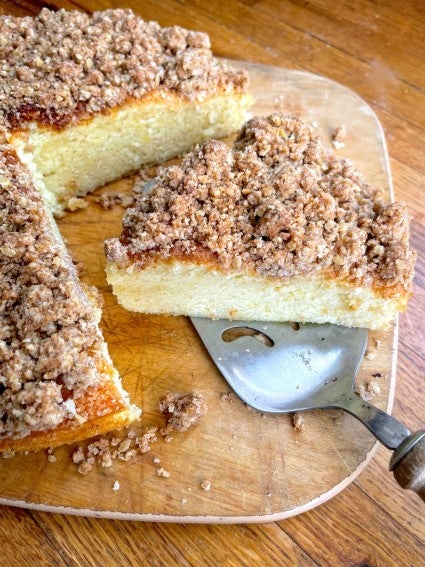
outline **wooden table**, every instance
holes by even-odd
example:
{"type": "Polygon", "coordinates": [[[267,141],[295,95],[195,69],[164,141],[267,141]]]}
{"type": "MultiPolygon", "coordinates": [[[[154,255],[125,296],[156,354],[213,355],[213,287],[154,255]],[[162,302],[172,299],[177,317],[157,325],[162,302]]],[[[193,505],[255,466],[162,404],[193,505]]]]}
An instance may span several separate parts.
{"type": "MultiPolygon", "coordinates": [[[[190,2],[167,0],[138,2],[130,0],[111,4],[131,7],[146,19],[155,19],[163,25],[178,24],[210,33],[214,51],[219,55],[321,74],[353,89],[371,105],[383,124],[387,137],[396,197],[407,202],[412,216],[412,241],[419,254],[413,296],[406,314],[401,317],[396,396],[393,413],[413,430],[424,426],[425,312],[425,208],[421,197],[425,180],[424,150],[425,142],[425,4],[420,1],[365,0],[333,2],[326,0],[307,2],[268,0],[223,1],[197,0],[190,2]]],[[[255,525],[192,525],[125,522],[48,514],[4,507],[0,508],[1,566],[47,565],[106,565],[345,565],[420,566],[425,560],[424,506],[416,495],[400,490],[387,471],[389,452],[381,447],[364,472],[347,488],[328,502],[304,514],[279,522],[255,525]]],[[[36,14],[44,3],[21,0],[0,0],[0,13],[19,15],[36,14]]],[[[49,7],[92,10],[110,7],[110,3],[93,0],[84,6],[67,0],[49,3],[49,7]]]]}

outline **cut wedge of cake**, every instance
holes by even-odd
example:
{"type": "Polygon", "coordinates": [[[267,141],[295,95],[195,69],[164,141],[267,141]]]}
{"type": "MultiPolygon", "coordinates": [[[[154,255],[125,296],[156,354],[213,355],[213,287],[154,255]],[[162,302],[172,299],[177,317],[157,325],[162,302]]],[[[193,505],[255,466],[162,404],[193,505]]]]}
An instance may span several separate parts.
{"type": "Polygon", "coordinates": [[[13,149],[3,144],[0,148],[0,443],[0,451],[36,450],[82,439],[127,425],[139,417],[140,410],[130,403],[110,359],[98,324],[101,312],[96,291],[80,284],[73,264],[64,247],[54,223],[46,209],[39,193],[33,185],[28,171],[20,163],[13,149]]]}
{"type": "Polygon", "coordinates": [[[54,213],[60,213],[69,201],[139,168],[142,164],[162,162],[211,137],[222,137],[238,129],[244,121],[251,98],[247,93],[247,75],[243,72],[235,72],[224,62],[213,57],[208,36],[204,33],[189,31],[179,27],[161,28],[156,22],[145,22],[130,10],[117,9],[97,12],[90,16],[80,12],[60,10],[56,13],[44,8],[36,18],[0,17],[0,118],[5,124],[8,134],[8,141],[31,170],[34,180],[54,213]]]}
{"type": "Polygon", "coordinates": [[[148,193],[140,195],[135,207],[125,213],[122,236],[106,241],[107,277],[120,304],[130,310],[151,313],[165,313],[217,318],[330,323],[379,329],[387,329],[397,312],[405,309],[411,290],[415,254],[409,247],[409,225],[407,211],[401,203],[383,203],[379,190],[369,185],[349,161],[336,158],[305,123],[298,119],[275,114],[268,117],[255,118],[246,123],[231,149],[219,141],[210,141],[186,157],[181,166],[172,166],[159,175],[148,193]]]}

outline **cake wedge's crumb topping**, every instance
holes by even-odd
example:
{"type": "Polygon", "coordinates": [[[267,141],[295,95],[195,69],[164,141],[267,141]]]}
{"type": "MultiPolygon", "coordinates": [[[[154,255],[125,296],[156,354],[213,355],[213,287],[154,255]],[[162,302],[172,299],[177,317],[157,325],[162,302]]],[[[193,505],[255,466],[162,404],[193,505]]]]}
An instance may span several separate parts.
{"type": "Polygon", "coordinates": [[[190,31],[177,26],[162,29],[156,22],[146,22],[128,9],[113,9],[95,13],[91,16],[81,12],[61,10],[54,12],[44,8],[36,18],[0,16],[0,116],[13,128],[28,120],[40,120],[53,125],[62,126],[85,115],[111,108],[133,98],[138,99],[155,90],[173,92],[187,99],[200,102],[210,95],[222,92],[244,91],[247,83],[247,73],[233,71],[227,64],[214,58],[210,49],[210,41],[205,33],[190,31]]]}
{"type": "Polygon", "coordinates": [[[215,263],[219,269],[237,272],[249,269],[263,276],[284,278],[321,272],[369,285],[402,286],[409,291],[413,274],[415,254],[409,247],[409,220],[406,208],[402,203],[385,204],[378,189],[367,184],[351,162],[337,158],[327,149],[309,126],[299,119],[275,114],[266,117],[258,117],[246,122],[232,149],[217,141],[210,141],[186,157],[181,166],[173,166],[160,173],[150,193],[140,194],[135,207],[126,211],[121,238],[106,241],[107,258],[123,267],[134,263],[140,268],[156,259],[176,257],[194,260],[205,258],[215,263]]]}
{"type": "Polygon", "coordinates": [[[1,292],[0,315],[0,437],[23,437],[34,431],[46,431],[54,428],[65,420],[84,421],[84,416],[77,415],[75,401],[88,387],[99,383],[102,379],[95,365],[96,353],[101,357],[98,331],[92,306],[77,282],[74,267],[56,240],[40,196],[32,184],[28,172],[19,163],[15,155],[8,146],[0,146],[0,286],[1,292]]]}

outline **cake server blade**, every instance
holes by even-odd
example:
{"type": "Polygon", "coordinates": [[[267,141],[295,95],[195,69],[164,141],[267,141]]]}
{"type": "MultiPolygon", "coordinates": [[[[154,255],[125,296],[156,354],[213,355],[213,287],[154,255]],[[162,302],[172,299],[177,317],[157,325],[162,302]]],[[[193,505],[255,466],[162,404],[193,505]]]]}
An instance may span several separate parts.
{"type": "Polygon", "coordinates": [[[366,329],[346,327],[328,324],[257,322],[218,320],[202,318],[192,318],[192,322],[206,348],[219,370],[238,396],[250,406],[262,412],[289,413],[315,409],[339,408],[348,412],[361,421],[381,443],[394,452],[390,465],[396,477],[396,471],[414,451],[420,452],[420,458],[415,460],[415,477],[420,471],[422,476],[421,498],[425,499],[425,430],[412,434],[403,424],[385,412],[363,400],[354,391],[354,380],[367,347],[368,334],[366,329]]]}

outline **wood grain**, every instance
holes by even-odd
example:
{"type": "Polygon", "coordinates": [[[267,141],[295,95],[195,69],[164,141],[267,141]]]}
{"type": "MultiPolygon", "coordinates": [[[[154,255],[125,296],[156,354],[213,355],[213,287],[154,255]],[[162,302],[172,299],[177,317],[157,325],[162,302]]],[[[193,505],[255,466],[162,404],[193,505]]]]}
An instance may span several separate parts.
{"type": "MultiPolygon", "coordinates": [[[[406,313],[400,319],[399,357],[394,414],[415,430],[423,426],[425,397],[423,383],[425,359],[423,312],[425,239],[423,193],[425,170],[423,154],[425,135],[424,59],[425,55],[425,6],[422,0],[367,0],[332,2],[328,0],[290,1],[197,2],[164,0],[160,3],[153,1],[113,3],[131,7],[147,19],[157,19],[163,26],[175,23],[209,32],[216,52],[220,55],[315,72],[339,81],[359,93],[376,111],[386,132],[396,196],[406,201],[413,215],[412,240],[419,253],[414,296],[406,313]]],[[[387,471],[389,452],[382,447],[367,468],[354,483],[330,501],[314,510],[287,520],[264,525],[222,526],[147,524],[70,517],[3,508],[0,521],[3,542],[0,563],[10,566],[33,565],[47,564],[89,566],[104,564],[156,565],[308,565],[417,566],[423,564],[424,548],[423,506],[414,494],[399,490],[387,471]]],[[[0,13],[22,15],[36,13],[44,3],[19,0],[0,0],[0,13]]],[[[93,10],[111,6],[111,2],[89,0],[83,5],[61,0],[49,6],[93,10]]]]}

